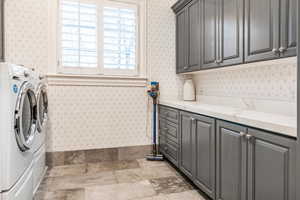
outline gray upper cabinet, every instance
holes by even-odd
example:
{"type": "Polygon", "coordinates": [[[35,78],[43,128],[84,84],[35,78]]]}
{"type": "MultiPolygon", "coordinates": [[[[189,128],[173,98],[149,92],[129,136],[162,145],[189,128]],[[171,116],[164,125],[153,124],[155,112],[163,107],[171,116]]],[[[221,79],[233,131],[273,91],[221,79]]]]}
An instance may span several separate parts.
{"type": "Polygon", "coordinates": [[[243,63],[244,54],[243,33],[243,26],[244,22],[243,13],[244,0],[202,0],[202,17],[203,21],[202,30],[202,52],[203,62],[200,68],[204,69],[225,66],[243,63]]]}
{"type": "Polygon", "coordinates": [[[196,185],[209,196],[213,199],[215,198],[215,119],[198,115],[193,115],[192,118],[193,123],[192,125],[193,133],[194,131],[193,137],[195,153],[193,156],[193,160],[195,161],[195,170],[193,176],[193,180],[196,185]]]}
{"type": "Polygon", "coordinates": [[[176,42],[177,46],[176,49],[176,58],[177,72],[179,73],[184,72],[184,69],[188,66],[187,55],[188,46],[187,45],[187,21],[187,15],[185,11],[186,10],[181,10],[176,16],[176,42]]]}
{"type": "Polygon", "coordinates": [[[217,48],[217,17],[218,19],[217,11],[218,13],[217,4],[217,0],[202,0],[202,7],[201,11],[202,23],[202,29],[201,33],[202,37],[202,48],[201,52],[202,58],[202,63],[201,68],[204,69],[215,67],[217,66],[218,53],[217,48]]]}
{"type": "Polygon", "coordinates": [[[200,70],[200,38],[201,40],[200,33],[200,1],[198,0],[194,0],[187,6],[188,24],[188,67],[184,70],[187,71],[193,71],[200,70]]]}
{"type": "Polygon", "coordinates": [[[176,45],[177,43],[176,50],[176,57],[177,73],[189,72],[194,71],[200,70],[200,39],[201,41],[200,32],[200,0],[195,0],[191,1],[184,1],[184,8],[182,4],[175,4],[173,8],[176,13],[176,45]]]}
{"type": "Polygon", "coordinates": [[[216,162],[217,166],[216,171],[217,182],[216,191],[216,200],[245,200],[246,190],[245,180],[246,168],[246,157],[243,155],[246,155],[246,144],[243,138],[247,130],[245,127],[240,126],[222,121],[217,121],[217,145],[216,152],[217,157],[216,162]]]}
{"type": "Polygon", "coordinates": [[[176,14],[176,32],[177,56],[176,54],[177,66],[177,73],[181,73],[240,64],[250,62],[274,59],[292,56],[296,56],[297,16],[297,0],[179,0],[172,8],[176,14]]]}
{"type": "Polygon", "coordinates": [[[5,53],[4,50],[4,0],[0,0],[0,62],[6,61],[3,59],[5,59],[4,54],[5,53]]]}
{"type": "Polygon", "coordinates": [[[246,0],[245,3],[245,61],[248,62],[262,60],[272,59],[280,57],[279,51],[280,41],[280,31],[279,20],[280,15],[279,0],[246,0]]]}
{"type": "Polygon", "coordinates": [[[243,38],[244,30],[244,20],[243,16],[244,0],[219,0],[218,3],[218,36],[219,40],[218,49],[219,50],[217,62],[218,66],[225,66],[243,63],[244,55],[244,45],[243,41],[244,37],[243,38]]]}
{"type": "Polygon", "coordinates": [[[297,0],[281,0],[281,44],[279,50],[281,54],[281,58],[282,57],[296,56],[297,34],[297,0]]]}
{"type": "Polygon", "coordinates": [[[248,145],[248,164],[247,177],[249,177],[247,182],[248,190],[248,200],[264,200],[268,199],[277,200],[295,200],[295,159],[296,161],[295,152],[295,142],[291,140],[271,134],[253,129],[249,129],[246,138],[248,145]]]}
{"type": "Polygon", "coordinates": [[[297,14],[296,4],[298,0],[246,0],[245,11],[245,61],[248,62],[272,59],[282,57],[295,56],[296,54],[297,14]]]}

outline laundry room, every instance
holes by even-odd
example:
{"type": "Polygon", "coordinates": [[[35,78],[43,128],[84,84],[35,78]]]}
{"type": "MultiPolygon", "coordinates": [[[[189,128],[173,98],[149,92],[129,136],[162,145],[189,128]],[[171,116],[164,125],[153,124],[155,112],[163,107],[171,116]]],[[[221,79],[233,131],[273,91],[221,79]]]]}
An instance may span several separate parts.
{"type": "Polygon", "coordinates": [[[300,33],[300,3],[296,0],[0,0],[0,200],[226,200],[300,200],[300,132],[298,126],[300,84],[299,77],[300,62],[298,58],[300,33]]]}

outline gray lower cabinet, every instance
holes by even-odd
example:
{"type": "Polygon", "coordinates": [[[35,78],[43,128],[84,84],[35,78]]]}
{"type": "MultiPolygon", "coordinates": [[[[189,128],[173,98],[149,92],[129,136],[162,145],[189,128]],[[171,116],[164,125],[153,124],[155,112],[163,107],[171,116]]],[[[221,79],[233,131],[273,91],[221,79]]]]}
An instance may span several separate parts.
{"type": "Polygon", "coordinates": [[[159,106],[159,129],[160,133],[159,138],[159,147],[162,154],[177,167],[183,173],[200,189],[212,199],[223,200],[295,200],[295,178],[296,170],[295,166],[296,158],[295,152],[296,146],[296,141],[290,138],[233,123],[217,120],[213,118],[171,108],[169,107],[159,106]]]}
{"type": "Polygon", "coordinates": [[[194,163],[193,155],[195,155],[195,147],[194,149],[195,143],[194,145],[193,129],[192,124],[193,126],[193,119],[192,114],[185,112],[180,112],[180,155],[179,168],[181,169],[183,173],[191,179],[193,179],[193,174],[195,166],[194,163]]]}
{"type": "Polygon", "coordinates": [[[246,179],[246,142],[243,138],[247,130],[245,127],[240,126],[222,121],[217,121],[216,158],[216,178],[217,183],[216,186],[216,200],[246,200],[246,179]]]}
{"type": "Polygon", "coordinates": [[[253,129],[249,129],[246,137],[248,149],[248,158],[247,173],[248,181],[247,179],[248,200],[265,200],[269,199],[276,200],[295,200],[295,162],[296,158],[295,153],[295,141],[271,134],[253,129]]]}
{"type": "Polygon", "coordinates": [[[181,112],[180,115],[180,159],[179,166],[182,172],[187,176],[203,191],[209,196],[214,199],[215,197],[215,120],[211,118],[186,112],[181,112]]]}
{"type": "Polygon", "coordinates": [[[217,185],[216,200],[265,200],[269,199],[276,200],[295,200],[295,141],[269,133],[247,128],[242,126],[218,120],[217,125],[217,185]]]}
{"type": "Polygon", "coordinates": [[[194,133],[193,136],[193,143],[194,153],[193,158],[195,167],[193,175],[193,180],[196,185],[209,196],[213,199],[215,198],[215,140],[215,119],[199,115],[193,115],[192,118],[193,124],[192,128],[194,133]]]}
{"type": "Polygon", "coordinates": [[[163,106],[159,106],[159,151],[169,159],[174,165],[178,167],[179,165],[179,147],[178,143],[179,137],[179,112],[178,110],[163,106]]]}

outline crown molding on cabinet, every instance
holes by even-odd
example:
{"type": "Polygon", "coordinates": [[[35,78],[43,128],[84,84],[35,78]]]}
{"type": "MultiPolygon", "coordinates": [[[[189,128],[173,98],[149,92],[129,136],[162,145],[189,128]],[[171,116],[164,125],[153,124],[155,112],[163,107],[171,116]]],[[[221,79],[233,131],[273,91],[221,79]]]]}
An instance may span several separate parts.
{"type": "Polygon", "coordinates": [[[97,86],[118,87],[146,87],[147,83],[147,78],[139,77],[122,77],[112,76],[90,75],[76,75],[56,74],[48,74],[47,77],[48,85],[53,86],[97,86]]]}
{"type": "Polygon", "coordinates": [[[174,12],[176,13],[186,6],[186,5],[192,1],[193,0],[179,0],[171,7],[174,12]]]}

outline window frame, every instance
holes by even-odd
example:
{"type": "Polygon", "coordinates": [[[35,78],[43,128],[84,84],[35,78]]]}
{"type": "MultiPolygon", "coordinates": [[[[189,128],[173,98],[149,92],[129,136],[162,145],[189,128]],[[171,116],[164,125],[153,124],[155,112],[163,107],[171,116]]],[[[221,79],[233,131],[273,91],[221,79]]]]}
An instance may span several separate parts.
{"type": "MultiPolygon", "coordinates": [[[[61,0],[57,0],[56,11],[57,11],[56,30],[56,49],[54,54],[56,54],[56,70],[51,70],[52,73],[57,73],[69,75],[88,75],[109,76],[132,77],[145,77],[147,73],[146,66],[146,0],[69,0],[77,2],[76,1],[93,3],[97,3],[97,12],[99,13],[97,19],[97,45],[98,57],[97,59],[98,63],[97,67],[91,69],[80,67],[66,67],[62,66],[62,51],[61,47],[62,35],[62,19],[61,0]],[[136,28],[137,33],[136,42],[136,67],[134,70],[118,69],[105,69],[103,59],[103,32],[104,34],[102,18],[103,14],[103,8],[106,6],[113,6],[124,8],[133,8],[137,10],[136,15],[137,19],[136,28]]],[[[49,41],[51,43],[51,37],[49,41]]]]}

